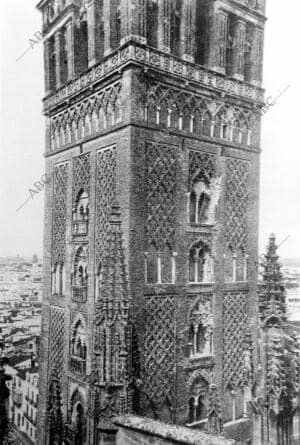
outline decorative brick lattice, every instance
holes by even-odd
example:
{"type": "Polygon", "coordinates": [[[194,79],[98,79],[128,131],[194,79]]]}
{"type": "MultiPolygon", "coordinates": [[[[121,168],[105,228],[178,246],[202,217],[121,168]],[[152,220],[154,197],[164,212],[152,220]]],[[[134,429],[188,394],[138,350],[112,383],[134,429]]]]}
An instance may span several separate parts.
{"type": "MultiPolygon", "coordinates": [[[[259,118],[258,114],[247,108],[229,104],[221,100],[209,99],[203,96],[179,89],[171,88],[161,83],[149,81],[147,85],[146,101],[147,113],[147,121],[153,123],[169,128],[170,127],[190,132],[201,134],[219,139],[231,140],[230,131],[232,127],[232,140],[237,143],[244,145],[259,145],[259,140],[257,140],[257,127],[259,118]]],[[[181,63],[173,61],[173,69],[177,75],[181,75],[183,66],[181,63]]],[[[228,89],[234,91],[236,87],[235,82],[227,81],[227,85],[228,89]]],[[[150,64],[155,64],[156,54],[150,60],[150,64]]],[[[219,88],[224,87],[224,78],[218,86],[219,88]]],[[[157,64],[160,65],[160,57],[157,57],[157,64]]]]}
{"type": "Polygon", "coordinates": [[[107,250],[108,237],[110,232],[110,225],[109,220],[111,212],[111,206],[114,202],[116,198],[116,147],[111,147],[111,148],[99,151],[97,155],[97,171],[96,194],[97,199],[96,206],[96,259],[97,265],[102,263],[107,250]]]}
{"type": "Polygon", "coordinates": [[[172,402],[173,396],[173,390],[175,378],[175,350],[176,346],[175,337],[175,298],[172,296],[153,296],[146,299],[145,338],[145,361],[143,373],[144,377],[144,391],[152,402],[158,407],[165,402],[167,398],[172,402]]]}
{"type": "Polygon", "coordinates": [[[224,295],[223,334],[224,341],[223,352],[223,375],[224,389],[229,388],[234,389],[242,384],[244,376],[244,344],[247,331],[247,296],[243,293],[228,293],[224,295]]]}
{"type": "Polygon", "coordinates": [[[51,119],[51,139],[52,149],[56,149],[66,145],[80,140],[114,125],[122,121],[122,115],[121,106],[124,106],[124,99],[121,98],[121,82],[117,82],[104,89],[101,90],[96,93],[72,106],[68,107],[66,110],[55,115],[51,119]]]}
{"type": "Polygon", "coordinates": [[[74,204],[79,192],[83,189],[89,196],[90,180],[90,165],[89,152],[80,156],[75,157],[73,161],[73,188],[72,192],[73,198],[73,206],[74,204]]]}
{"type": "Polygon", "coordinates": [[[189,181],[190,187],[194,182],[205,179],[206,181],[210,181],[210,179],[216,176],[216,156],[212,154],[191,150],[189,153],[189,181]]]}
{"type": "Polygon", "coordinates": [[[66,213],[67,207],[66,203],[67,199],[67,191],[68,169],[68,165],[69,164],[66,163],[55,166],[54,173],[54,198],[53,209],[53,227],[52,250],[52,258],[53,264],[58,263],[63,263],[65,260],[66,234],[66,213]]]}
{"type": "Polygon", "coordinates": [[[64,349],[65,315],[65,310],[62,308],[51,306],[50,311],[50,324],[49,357],[49,366],[51,373],[55,370],[57,376],[59,380],[62,378],[63,372],[64,355],[65,353],[64,349]]]}
{"type": "Polygon", "coordinates": [[[174,146],[159,144],[152,142],[147,142],[146,147],[146,179],[147,195],[146,199],[147,205],[147,219],[146,223],[147,243],[149,247],[152,243],[158,250],[162,249],[167,243],[171,249],[175,250],[176,205],[175,207],[177,169],[176,154],[176,149],[174,146]]]}
{"type": "Polygon", "coordinates": [[[226,229],[225,233],[227,246],[232,248],[235,251],[240,248],[246,250],[247,246],[248,230],[247,217],[248,219],[249,197],[249,162],[231,158],[227,159],[226,170],[226,192],[225,201],[226,205],[225,209],[226,223],[226,229]]]}

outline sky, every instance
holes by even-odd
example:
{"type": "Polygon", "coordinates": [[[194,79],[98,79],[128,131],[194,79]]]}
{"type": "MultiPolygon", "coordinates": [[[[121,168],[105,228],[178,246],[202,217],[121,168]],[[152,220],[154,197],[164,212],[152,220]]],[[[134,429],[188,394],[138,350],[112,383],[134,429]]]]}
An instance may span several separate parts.
{"type": "MultiPolygon", "coordinates": [[[[1,0],[0,34],[0,201],[2,208],[0,215],[0,256],[19,254],[29,256],[35,252],[42,256],[44,191],[39,193],[30,198],[30,190],[44,173],[44,118],[42,114],[42,99],[44,91],[43,64],[43,50],[41,42],[36,44],[31,39],[38,39],[33,35],[41,29],[41,17],[35,6],[38,0],[1,0]],[[17,210],[29,197],[30,199],[21,209],[17,210]],[[16,61],[27,49],[28,51],[21,59],[16,61]]],[[[284,4],[278,0],[267,0],[267,18],[265,44],[264,75],[264,87],[266,91],[266,98],[274,98],[287,89],[263,117],[261,169],[260,174],[260,251],[263,251],[270,233],[275,232],[279,244],[288,237],[279,250],[280,255],[287,258],[300,257],[300,152],[298,132],[300,128],[298,105],[300,97],[300,84],[299,80],[300,62],[298,43],[300,39],[300,28],[298,21],[300,6],[295,0],[285,0],[284,4]]]]}

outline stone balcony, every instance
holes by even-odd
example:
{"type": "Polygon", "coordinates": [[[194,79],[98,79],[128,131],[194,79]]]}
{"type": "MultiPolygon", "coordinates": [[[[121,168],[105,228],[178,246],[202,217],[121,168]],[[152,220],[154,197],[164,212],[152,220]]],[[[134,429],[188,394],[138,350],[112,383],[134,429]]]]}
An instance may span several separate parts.
{"type": "Polygon", "coordinates": [[[88,220],[77,220],[72,222],[72,235],[75,236],[83,236],[87,235],[88,231],[88,220]]]}
{"type": "Polygon", "coordinates": [[[72,301],[76,302],[77,303],[85,303],[87,300],[87,286],[78,286],[74,285],[76,286],[72,286],[72,301]]]}
{"type": "Polygon", "coordinates": [[[82,358],[75,356],[71,356],[69,360],[69,369],[74,373],[82,376],[85,375],[86,371],[86,360],[82,358]]]}
{"type": "Polygon", "coordinates": [[[154,69],[164,74],[174,75],[180,78],[188,85],[190,82],[195,84],[199,87],[211,88],[218,92],[250,101],[263,105],[264,97],[264,90],[260,87],[253,84],[238,80],[221,73],[216,72],[202,66],[193,64],[171,55],[160,51],[154,48],[150,48],[135,42],[128,42],[105,58],[80,77],[44,99],[44,110],[46,113],[60,104],[66,102],[89,89],[92,90],[94,85],[104,79],[115,71],[119,71],[130,63],[142,66],[146,69],[154,69]]]}

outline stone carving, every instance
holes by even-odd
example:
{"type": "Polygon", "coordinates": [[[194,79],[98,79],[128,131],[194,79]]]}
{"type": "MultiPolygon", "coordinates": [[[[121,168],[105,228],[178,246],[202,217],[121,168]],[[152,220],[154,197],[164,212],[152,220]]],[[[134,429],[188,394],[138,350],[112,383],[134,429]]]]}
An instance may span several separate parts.
{"type": "Polygon", "coordinates": [[[111,212],[111,208],[116,196],[116,147],[112,147],[107,149],[101,150],[97,153],[97,168],[96,191],[96,261],[97,267],[100,267],[104,259],[104,257],[107,252],[107,247],[108,235],[110,228],[109,220],[111,212]]]}
{"type": "Polygon", "coordinates": [[[223,429],[223,424],[221,414],[221,405],[219,393],[215,384],[212,383],[209,388],[208,395],[208,407],[207,412],[208,422],[206,430],[209,433],[218,436],[222,435],[223,429]]]}
{"type": "Polygon", "coordinates": [[[219,199],[221,191],[221,177],[217,177],[216,164],[216,156],[211,154],[191,150],[189,154],[189,219],[191,223],[214,225],[215,223],[215,212],[219,199]]]}
{"type": "Polygon", "coordinates": [[[249,203],[249,162],[232,158],[228,158],[226,164],[226,184],[225,207],[225,215],[226,221],[225,234],[227,246],[234,251],[241,249],[245,252],[247,251],[248,243],[248,220],[247,222],[249,203]]]}
{"type": "Polygon", "coordinates": [[[72,443],[80,445],[84,444],[86,437],[87,428],[86,409],[86,405],[85,400],[81,392],[77,386],[71,395],[69,406],[70,408],[68,414],[68,424],[66,425],[65,432],[66,438],[72,443]]]}
{"type": "Polygon", "coordinates": [[[54,175],[53,220],[52,250],[52,264],[63,263],[65,262],[66,233],[66,211],[67,191],[68,169],[68,163],[58,165],[54,167],[54,175]]]}
{"type": "Polygon", "coordinates": [[[213,326],[214,326],[212,310],[211,303],[209,300],[205,301],[202,296],[196,299],[192,305],[189,311],[188,319],[190,324],[194,326],[202,327],[204,331],[204,341],[208,344],[204,352],[210,352],[209,344],[213,333],[213,326]]]}
{"type": "Polygon", "coordinates": [[[78,313],[72,313],[73,320],[71,324],[70,343],[70,348],[69,369],[75,374],[83,377],[86,373],[87,344],[86,322],[82,314],[78,313]]]}
{"type": "Polygon", "coordinates": [[[66,110],[51,117],[51,142],[52,150],[58,149],[66,145],[80,140],[117,123],[122,120],[121,113],[121,108],[119,102],[121,87],[121,83],[118,82],[105,89],[101,90],[80,102],[67,108],[66,110]]]}
{"type": "Polygon", "coordinates": [[[64,430],[64,422],[62,412],[62,404],[60,379],[57,373],[53,372],[50,382],[48,390],[47,417],[46,427],[46,431],[48,438],[49,443],[54,444],[61,445],[63,444],[64,430]]]}
{"type": "Polygon", "coordinates": [[[223,328],[224,329],[223,336],[224,340],[223,357],[223,377],[224,389],[230,388],[234,390],[239,386],[243,384],[244,378],[244,343],[247,330],[247,295],[244,293],[237,293],[233,292],[224,294],[223,328]]]}
{"type": "Polygon", "coordinates": [[[63,367],[64,365],[64,357],[65,353],[64,348],[65,317],[65,309],[51,305],[50,310],[50,329],[49,352],[49,357],[48,361],[50,370],[55,370],[57,378],[60,379],[62,378],[64,371],[63,367]]]}
{"type": "Polygon", "coordinates": [[[216,172],[216,155],[208,153],[193,150],[189,150],[189,187],[191,188],[194,183],[200,180],[204,180],[209,183],[212,178],[216,177],[217,173],[216,172]]]}
{"type": "Polygon", "coordinates": [[[176,210],[175,204],[177,180],[177,174],[176,147],[169,145],[147,141],[146,146],[146,197],[147,215],[146,224],[147,246],[154,245],[157,250],[162,251],[167,244],[171,250],[175,251],[176,210]]]}
{"type": "Polygon", "coordinates": [[[219,91],[228,92],[238,96],[263,103],[264,93],[262,89],[237,80],[224,78],[223,75],[205,70],[199,65],[195,67],[188,62],[181,60],[179,63],[177,58],[168,54],[164,54],[153,48],[149,51],[137,44],[130,42],[127,47],[117,52],[117,64],[115,54],[107,56],[102,62],[88,72],[64,87],[50,97],[45,100],[44,105],[45,111],[72,97],[88,87],[96,83],[110,72],[119,68],[130,59],[137,62],[143,61],[147,66],[158,67],[168,73],[175,73],[183,79],[192,80],[199,85],[213,87],[217,87],[219,91]],[[126,50],[126,57],[123,56],[126,50]]]}
{"type": "Polygon", "coordinates": [[[125,258],[125,252],[123,246],[119,206],[115,203],[111,203],[111,213],[109,218],[110,228],[108,235],[106,255],[103,264],[101,281],[99,285],[99,297],[96,303],[94,338],[95,336],[93,372],[97,385],[95,397],[95,411],[98,419],[109,421],[113,412],[123,414],[131,410],[131,397],[129,385],[128,366],[131,341],[131,333],[129,315],[129,300],[127,276],[125,258]]]}
{"type": "Polygon", "coordinates": [[[73,179],[72,196],[73,208],[75,204],[79,194],[81,191],[85,191],[89,197],[90,185],[90,157],[89,153],[87,153],[82,155],[74,157],[73,162],[73,179]]]}
{"type": "Polygon", "coordinates": [[[157,409],[167,402],[172,403],[174,396],[173,391],[175,380],[174,368],[175,366],[175,350],[176,346],[175,337],[175,298],[172,296],[152,296],[146,298],[145,317],[145,343],[143,375],[143,390],[151,402],[157,409]]]}
{"type": "Polygon", "coordinates": [[[152,124],[158,124],[165,127],[195,133],[201,134],[205,136],[228,140],[239,144],[248,145],[257,145],[256,134],[258,115],[251,110],[235,105],[228,104],[223,101],[210,100],[206,97],[194,94],[188,91],[184,91],[168,87],[161,83],[148,82],[147,86],[146,105],[146,120],[152,124]]]}

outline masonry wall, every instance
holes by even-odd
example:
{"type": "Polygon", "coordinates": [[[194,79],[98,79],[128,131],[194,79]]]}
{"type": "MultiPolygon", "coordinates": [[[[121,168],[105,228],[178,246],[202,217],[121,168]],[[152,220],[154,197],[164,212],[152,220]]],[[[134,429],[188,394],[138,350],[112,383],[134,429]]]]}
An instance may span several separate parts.
{"type": "Polygon", "coordinates": [[[218,438],[182,427],[175,427],[170,425],[166,425],[160,422],[138,417],[129,416],[122,418],[117,418],[115,421],[115,425],[119,428],[116,437],[116,445],[149,445],[153,444],[158,445],[173,445],[177,444],[186,445],[234,445],[234,441],[223,438],[218,438]]]}

